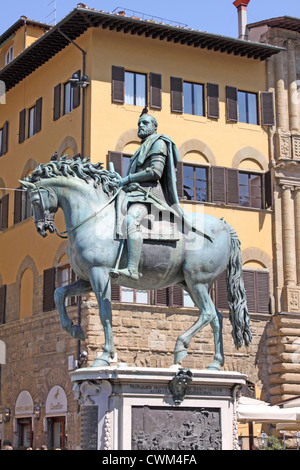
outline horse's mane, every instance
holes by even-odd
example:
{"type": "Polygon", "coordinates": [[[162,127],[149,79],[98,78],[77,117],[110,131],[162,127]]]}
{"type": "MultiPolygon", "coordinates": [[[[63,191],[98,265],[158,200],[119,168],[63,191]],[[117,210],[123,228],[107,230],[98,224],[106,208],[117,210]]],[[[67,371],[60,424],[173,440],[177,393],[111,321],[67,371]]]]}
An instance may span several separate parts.
{"type": "Polygon", "coordinates": [[[115,193],[118,187],[118,180],[120,177],[115,173],[103,169],[102,163],[92,164],[88,158],[81,160],[80,158],[74,159],[65,155],[58,160],[53,160],[47,163],[38,165],[32,173],[26,180],[33,183],[37,182],[42,179],[46,179],[55,178],[59,176],[72,177],[77,177],[83,180],[87,183],[94,182],[93,184],[96,189],[101,183],[105,194],[115,193]]]}

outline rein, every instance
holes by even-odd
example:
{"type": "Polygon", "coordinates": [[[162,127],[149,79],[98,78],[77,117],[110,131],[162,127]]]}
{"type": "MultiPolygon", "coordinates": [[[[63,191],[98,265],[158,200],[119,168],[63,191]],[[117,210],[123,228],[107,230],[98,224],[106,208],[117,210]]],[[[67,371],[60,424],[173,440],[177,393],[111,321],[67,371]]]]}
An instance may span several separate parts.
{"type": "Polygon", "coordinates": [[[68,234],[72,232],[86,223],[95,217],[99,214],[115,200],[122,188],[120,187],[111,199],[98,211],[94,213],[70,229],[62,232],[58,231],[54,224],[54,230],[57,236],[61,238],[67,239],[68,238],[68,234]],[[63,235],[67,234],[67,236],[63,235]]]}

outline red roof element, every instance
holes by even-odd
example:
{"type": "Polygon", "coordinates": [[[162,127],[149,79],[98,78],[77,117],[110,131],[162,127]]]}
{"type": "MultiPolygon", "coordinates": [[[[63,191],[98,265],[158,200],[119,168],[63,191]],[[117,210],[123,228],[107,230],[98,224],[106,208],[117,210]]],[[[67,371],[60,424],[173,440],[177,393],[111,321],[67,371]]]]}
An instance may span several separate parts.
{"type": "Polygon", "coordinates": [[[251,0],[235,0],[233,3],[234,7],[235,5],[237,9],[239,7],[241,6],[245,6],[247,7],[250,1],[251,0]]]}

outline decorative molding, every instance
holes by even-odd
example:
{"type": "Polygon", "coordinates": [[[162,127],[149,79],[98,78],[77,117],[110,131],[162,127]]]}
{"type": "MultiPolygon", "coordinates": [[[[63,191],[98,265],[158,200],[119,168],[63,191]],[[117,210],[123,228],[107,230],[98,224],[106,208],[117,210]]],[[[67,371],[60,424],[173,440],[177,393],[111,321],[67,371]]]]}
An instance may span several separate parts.
{"type": "Polygon", "coordinates": [[[202,154],[210,165],[215,166],[217,165],[216,157],[208,145],[204,142],[198,139],[193,138],[195,139],[190,139],[182,143],[178,150],[180,156],[181,162],[185,156],[186,155],[191,152],[198,152],[202,154]]]}
{"type": "Polygon", "coordinates": [[[248,146],[239,150],[235,155],[232,161],[232,168],[239,168],[240,164],[245,160],[252,160],[254,161],[260,166],[261,170],[265,171],[265,172],[269,170],[269,165],[267,160],[263,154],[253,147],[249,146],[248,146]]]}
{"type": "Polygon", "coordinates": [[[77,155],[78,153],[78,146],[76,141],[74,137],[70,136],[68,136],[64,138],[58,150],[58,157],[60,158],[64,153],[67,148],[71,148],[73,152],[73,155],[77,155]]]}
{"type": "Polygon", "coordinates": [[[117,152],[123,152],[123,150],[128,144],[132,143],[136,143],[140,145],[140,140],[138,137],[137,130],[135,129],[129,129],[129,130],[122,134],[117,141],[115,148],[116,153],[117,152]]]}

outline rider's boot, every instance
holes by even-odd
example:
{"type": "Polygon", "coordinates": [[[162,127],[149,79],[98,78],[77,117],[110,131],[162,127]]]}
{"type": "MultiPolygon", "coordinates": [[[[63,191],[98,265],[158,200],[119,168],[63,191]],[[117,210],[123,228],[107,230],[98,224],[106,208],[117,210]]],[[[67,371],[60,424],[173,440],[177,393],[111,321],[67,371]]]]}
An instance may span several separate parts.
{"type": "Polygon", "coordinates": [[[138,272],[138,268],[141,255],[143,240],[143,236],[141,230],[137,229],[129,234],[127,239],[128,249],[128,264],[127,268],[123,269],[118,269],[118,274],[126,278],[133,280],[138,280],[142,275],[138,272]]]}

